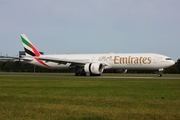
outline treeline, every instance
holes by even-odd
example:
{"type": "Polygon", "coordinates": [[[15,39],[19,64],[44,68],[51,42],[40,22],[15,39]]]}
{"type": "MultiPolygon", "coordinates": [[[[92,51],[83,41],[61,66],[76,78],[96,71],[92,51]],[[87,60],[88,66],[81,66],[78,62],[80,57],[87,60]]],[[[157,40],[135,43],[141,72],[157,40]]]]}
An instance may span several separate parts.
{"type": "Polygon", "coordinates": [[[0,71],[3,72],[72,72],[74,71],[70,69],[64,70],[57,70],[45,68],[41,67],[35,66],[34,65],[21,62],[13,62],[9,61],[5,62],[0,61],[0,71]]]}
{"type": "MultiPolygon", "coordinates": [[[[0,61],[0,71],[3,72],[52,72],[57,73],[55,72],[59,73],[57,72],[70,73],[75,71],[73,69],[61,70],[56,70],[44,68],[21,62],[13,62],[9,61],[5,62],[0,61]]],[[[180,74],[180,59],[178,59],[176,63],[171,67],[168,68],[163,71],[163,73],[172,74],[180,74]]],[[[158,71],[142,70],[128,70],[128,73],[155,73],[158,71]]],[[[106,70],[104,72],[109,73],[113,73],[116,71],[112,70],[106,70]]]]}

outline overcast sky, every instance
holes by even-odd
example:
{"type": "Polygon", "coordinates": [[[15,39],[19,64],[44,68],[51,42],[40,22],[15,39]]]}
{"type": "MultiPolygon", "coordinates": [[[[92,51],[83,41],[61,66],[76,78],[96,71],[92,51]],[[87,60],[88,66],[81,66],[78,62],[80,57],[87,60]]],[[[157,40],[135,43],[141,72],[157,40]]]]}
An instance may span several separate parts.
{"type": "Polygon", "coordinates": [[[176,61],[180,56],[180,0],[0,0],[0,54],[4,55],[6,54],[14,56],[19,54],[17,53],[23,49],[20,37],[20,34],[24,33],[39,50],[45,52],[45,54],[80,53],[147,53],[160,53],[169,56],[176,61]]]}

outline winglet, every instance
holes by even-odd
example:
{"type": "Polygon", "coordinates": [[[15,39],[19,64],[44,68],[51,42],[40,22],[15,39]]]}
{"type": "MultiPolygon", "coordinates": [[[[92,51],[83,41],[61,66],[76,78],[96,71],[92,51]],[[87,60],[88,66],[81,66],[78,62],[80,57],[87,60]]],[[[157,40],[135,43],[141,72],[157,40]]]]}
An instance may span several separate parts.
{"type": "Polygon", "coordinates": [[[38,56],[39,58],[40,54],[39,52],[35,47],[26,36],[25,34],[21,34],[21,37],[25,52],[26,55],[29,56],[38,56]]]}

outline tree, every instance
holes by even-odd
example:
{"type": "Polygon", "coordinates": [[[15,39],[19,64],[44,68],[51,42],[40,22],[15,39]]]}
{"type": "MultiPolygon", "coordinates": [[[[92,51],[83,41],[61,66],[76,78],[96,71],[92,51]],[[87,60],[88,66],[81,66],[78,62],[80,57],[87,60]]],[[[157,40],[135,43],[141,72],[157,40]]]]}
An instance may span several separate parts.
{"type": "Polygon", "coordinates": [[[12,65],[13,63],[9,61],[8,61],[6,62],[5,63],[5,64],[3,68],[3,71],[7,72],[11,72],[12,70],[12,65]]]}
{"type": "Polygon", "coordinates": [[[0,71],[2,71],[3,66],[3,62],[1,60],[0,62],[0,71]]]}
{"type": "Polygon", "coordinates": [[[180,72],[180,59],[178,59],[176,63],[178,65],[176,67],[178,71],[179,74],[180,72]]]}

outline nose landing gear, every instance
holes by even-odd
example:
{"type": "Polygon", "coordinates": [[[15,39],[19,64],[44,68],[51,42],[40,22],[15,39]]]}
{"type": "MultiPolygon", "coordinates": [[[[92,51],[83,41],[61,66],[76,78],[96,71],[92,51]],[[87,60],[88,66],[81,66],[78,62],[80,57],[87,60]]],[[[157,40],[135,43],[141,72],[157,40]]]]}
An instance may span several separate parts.
{"type": "Polygon", "coordinates": [[[162,74],[160,73],[159,72],[158,77],[162,77],[162,74]]]}
{"type": "Polygon", "coordinates": [[[164,69],[162,68],[160,69],[159,70],[158,77],[162,77],[162,73],[164,69]]]}

